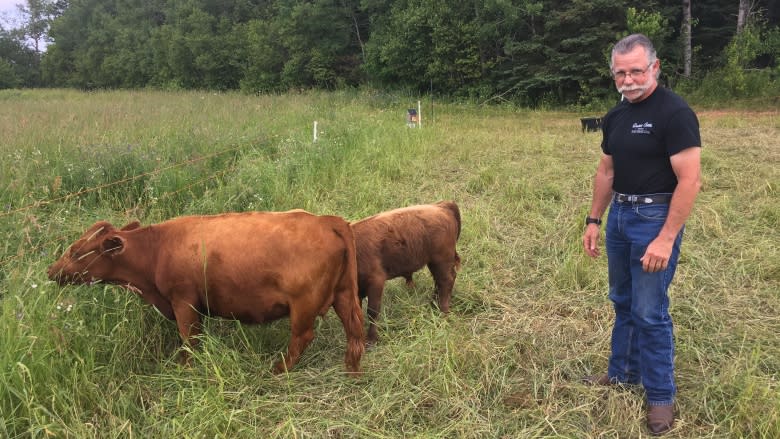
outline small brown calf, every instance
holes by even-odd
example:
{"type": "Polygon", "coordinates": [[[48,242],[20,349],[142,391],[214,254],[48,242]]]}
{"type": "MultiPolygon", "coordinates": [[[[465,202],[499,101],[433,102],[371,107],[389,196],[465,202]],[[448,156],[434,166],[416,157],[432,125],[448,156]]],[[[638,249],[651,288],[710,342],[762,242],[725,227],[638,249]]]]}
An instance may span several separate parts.
{"type": "Polygon", "coordinates": [[[367,310],[369,319],[368,344],[377,342],[376,320],[380,311],[384,285],[387,280],[403,276],[411,286],[413,273],[427,265],[435,282],[434,298],[442,312],[449,313],[451,295],[457,271],[460,267],[460,258],[456,250],[456,243],[460,235],[461,225],[460,211],[456,203],[449,201],[442,201],[435,204],[417,205],[388,211],[351,223],[356,242],[358,269],[358,287],[360,300],[368,296],[367,310]]]}

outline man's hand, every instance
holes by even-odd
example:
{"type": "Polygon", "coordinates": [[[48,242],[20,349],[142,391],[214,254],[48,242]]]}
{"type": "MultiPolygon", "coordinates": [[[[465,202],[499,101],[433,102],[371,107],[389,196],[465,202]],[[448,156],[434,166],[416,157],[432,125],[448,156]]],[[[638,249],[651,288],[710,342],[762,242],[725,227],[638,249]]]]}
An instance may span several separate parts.
{"type": "Polygon", "coordinates": [[[599,229],[598,225],[594,224],[588,224],[583,235],[583,243],[586,254],[594,259],[600,255],[600,251],[598,246],[599,234],[599,229]]]}
{"type": "Polygon", "coordinates": [[[673,249],[674,240],[670,240],[659,237],[657,237],[649,244],[644,254],[640,259],[644,271],[652,273],[662,271],[666,269],[673,249]]]}

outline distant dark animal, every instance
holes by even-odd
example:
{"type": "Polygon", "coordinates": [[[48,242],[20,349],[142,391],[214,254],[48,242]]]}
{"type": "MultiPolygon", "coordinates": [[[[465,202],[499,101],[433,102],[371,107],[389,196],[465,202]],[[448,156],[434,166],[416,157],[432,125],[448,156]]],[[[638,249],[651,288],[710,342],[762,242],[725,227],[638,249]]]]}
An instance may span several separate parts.
{"type": "Polygon", "coordinates": [[[601,129],[602,118],[598,117],[589,117],[585,118],[581,118],[582,132],[595,132],[601,129]]]}
{"type": "MultiPolygon", "coordinates": [[[[323,316],[332,306],[343,324],[347,339],[345,362],[349,372],[358,373],[360,359],[365,348],[362,310],[357,294],[356,252],[352,230],[347,222],[336,216],[318,216],[300,210],[287,212],[261,212],[233,213],[210,216],[186,216],[143,227],[136,221],[118,230],[106,221],[95,222],[48,270],[49,278],[63,284],[99,281],[121,285],[139,294],[143,300],[154,306],[166,317],[176,321],[184,343],[195,343],[193,337],[201,333],[201,315],[225,317],[248,323],[262,323],[289,316],[291,333],[287,354],[274,367],[275,374],[291,369],[314,337],[314,324],[317,316],[323,316]]],[[[182,354],[184,362],[188,360],[185,350],[182,354]]]]}
{"type": "Polygon", "coordinates": [[[452,201],[443,201],[435,204],[410,206],[381,213],[355,222],[351,224],[355,236],[357,251],[359,296],[361,300],[368,297],[367,311],[369,319],[368,344],[374,344],[377,339],[376,320],[380,311],[384,285],[387,280],[403,276],[411,286],[413,273],[427,265],[435,282],[434,298],[443,313],[449,312],[451,295],[457,271],[460,267],[460,258],[456,250],[456,243],[460,235],[461,221],[459,207],[452,201]]]}

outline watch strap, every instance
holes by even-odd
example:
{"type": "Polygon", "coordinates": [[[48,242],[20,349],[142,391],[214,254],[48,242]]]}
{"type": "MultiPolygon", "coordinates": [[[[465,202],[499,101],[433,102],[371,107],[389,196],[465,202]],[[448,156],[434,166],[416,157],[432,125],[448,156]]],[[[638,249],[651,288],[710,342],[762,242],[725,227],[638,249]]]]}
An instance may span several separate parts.
{"type": "Polygon", "coordinates": [[[601,225],[602,221],[600,218],[595,218],[587,216],[585,220],[585,224],[587,225],[591,224],[595,224],[599,226],[601,225]]]}

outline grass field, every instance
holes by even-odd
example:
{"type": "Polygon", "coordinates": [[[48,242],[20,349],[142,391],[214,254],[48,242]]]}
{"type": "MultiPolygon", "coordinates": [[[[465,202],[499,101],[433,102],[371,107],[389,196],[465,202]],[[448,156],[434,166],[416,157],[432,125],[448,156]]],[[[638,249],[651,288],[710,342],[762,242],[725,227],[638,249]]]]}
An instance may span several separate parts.
{"type": "MultiPolygon", "coordinates": [[[[405,127],[405,109],[417,106],[417,99],[372,93],[295,94],[257,97],[237,94],[43,91],[0,91],[0,438],[436,438],[634,438],[647,436],[641,389],[612,390],[585,387],[579,377],[606,369],[613,313],[606,292],[606,260],[589,260],[581,249],[582,222],[590,203],[591,180],[600,154],[600,134],[580,132],[579,118],[586,114],[422,102],[423,129],[405,127]],[[417,273],[413,290],[400,279],[387,282],[378,344],[363,356],[361,378],[347,377],[343,364],[344,332],[333,311],[317,323],[315,339],[291,373],[277,377],[269,372],[290,338],[287,319],[259,327],[210,318],[191,367],[177,364],[178,334],[174,325],[125,289],[102,285],[61,287],[47,280],[45,268],[92,223],[103,218],[119,226],[138,218],[144,225],[180,215],[228,211],[305,209],[355,220],[383,210],[444,199],[460,204],[464,227],[458,248],[464,262],[456,283],[451,314],[445,317],[429,305],[433,282],[426,270],[417,273]],[[313,142],[313,121],[318,121],[319,141],[313,142]]],[[[704,186],[687,226],[679,268],[671,290],[676,339],[679,422],[669,438],[780,438],[780,112],[770,108],[751,111],[701,110],[704,186]]]]}

